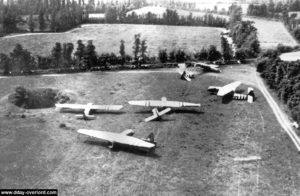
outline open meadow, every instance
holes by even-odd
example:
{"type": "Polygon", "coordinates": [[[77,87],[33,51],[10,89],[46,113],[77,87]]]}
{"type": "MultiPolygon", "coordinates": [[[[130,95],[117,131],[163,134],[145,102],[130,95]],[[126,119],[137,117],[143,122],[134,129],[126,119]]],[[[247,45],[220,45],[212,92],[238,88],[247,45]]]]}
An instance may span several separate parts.
{"type": "Polygon", "coordinates": [[[141,40],[146,39],[148,48],[147,49],[149,56],[157,56],[159,49],[166,49],[170,52],[174,49],[182,49],[188,52],[200,51],[202,47],[209,47],[209,45],[215,45],[220,51],[220,36],[221,28],[197,27],[168,26],[158,25],[141,25],[119,24],[93,24],[91,25],[84,25],[80,28],[76,28],[70,31],[63,33],[45,33],[23,34],[14,35],[0,38],[0,53],[7,53],[11,52],[17,43],[22,44],[23,47],[27,49],[35,55],[47,56],[51,54],[51,51],[56,42],[64,43],[69,42],[73,43],[76,49],[78,40],[83,40],[85,44],[88,40],[92,40],[98,54],[115,52],[115,54],[119,55],[120,45],[120,41],[124,39],[126,53],[132,55],[134,39],[134,35],[140,33],[141,35],[141,40]]]}
{"type": "Polygon", "coordinates": [[[260,42],[261,48],[264,49],[276,48],[278,44],[281,44],[289,46],[294,46],[298,45],[298,43],[288,31],[282,22],[278,21],[269,20],[256,18],[252,17],[246,17],[242,18],[245,20],[249,20],[254,22],[254,26],[257,28],[258,32],[258,38],[260,42]]]}
{"type": "Polygon", "coordinates": [[[234,67],[225,69],[222,74],[208,74],[199,76],[191,82],[180,80],[177,73],[170,72],[126,71],[70,74],[54,77],[35,76],[4,78],[0,79],[1,90],[0,95],[0,188],[57,188],[60,195],[226,195],[230,196],[237,195],[276,195],[280,196],[289,195],[295,196],[300,194],[300,183],[299,174],[300,160],[299,155],[286,133],[282,130],[262,94],[256,89],[254,80],[250,79],[254,71],[246,66],[242,69],[234,67]],[[95,121],[82,121],[74,119],[74,114],[56,112],[53,108],[29,110],[20,109],[8,103],[7,95],[13,92],[15,87],[21,85],[30,88],[45,87],[71,91],[74,95],[73,100],[78,103],[113,104],[124,104],[122,112],[114,114],[99,114],[95,121]],[[145,137],[152,131],[155,135],[158,146],[154,154],[142,154],[127,150],[110,151],[100,141],[76,133],[79,128],[96,129],[120,133],[126,129],[134,129],[136,137],[145,137]],[[159,99],[164,96],[171,100],[200,102],[202,106],[196,109],[178,109],[163,117],[163,120],[146,123],[142,120],[151,115],[151,109],[130,106],[126,103],[130,100],[159,99]],[[249,82],[237,90],[241,92],[253,83],[257,100],[252,104],[241,101],[233,101],[228,104],[222,104],[220,99],[209,94],[206,89],[211,85],[223,85],[236,79],[249,82]],[[249,162],[235,162],[234,157],[261,156],[262,160],[249,162]]]}

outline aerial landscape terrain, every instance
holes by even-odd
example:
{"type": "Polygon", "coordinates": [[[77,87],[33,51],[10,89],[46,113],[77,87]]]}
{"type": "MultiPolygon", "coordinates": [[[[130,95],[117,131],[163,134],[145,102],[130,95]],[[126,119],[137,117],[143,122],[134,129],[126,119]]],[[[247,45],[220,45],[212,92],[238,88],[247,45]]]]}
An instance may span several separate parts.
{"type": "Polygon", "coordinates": [[[298,195],[299,177],[298,173],[299,157],[292,143],[275,118],[263,95],[257,89],[254,69],[247,66],[227,68],[222,75],[213,74],[201,75],[192,84],[178,79],[179,75],[172,70],[152,71],[131,71],[96,73],[81,73],[54,77],[40,76],[5,78],[0,79],[1,89],[1,146],[0,164],[1,170],[0,187],[18,188],[50,188],[57,187],[61,195],[72,195],[79,192],[85,195],[150,195],[154,194],[189,195],[298,195]],[[7,96],[18,85],[34,88],[50,88],[71,91],[75,103],[121,104],[125,106],[122,112],[114,114],[99,114],[95,121],[77,121],[73,114],[56,112],[54,108],[25,110],[8,103],[7,96]],[[76,133],[78,128],[86,128],[117,132],[121,132],[126,129],[134,129],[136,137],[144,137],[153,131],[158,146],[154,154],[147,155],[128,150],[111,151],[100,141],[76,133]],[[128,100],[159,99],[164,96],[171,100],[188,101],[201,103],[201,109],[178,109],[163,117],[163,120],[146,123],[142,120],[152,112],[150,110],[127,105],[128,100]],[[222,104],[220,99],[209,94],[206,89],[211,85],[224,85],[235,79],[233,76],[245,83],[239,89],[240,93],[249,86],[254,87],[257,99],[253,104],[241,101],[233,101],[228,104],[222,104]],[[234,157],[261,156],[261,160],[249,162],[237,162],[234,157]]]}

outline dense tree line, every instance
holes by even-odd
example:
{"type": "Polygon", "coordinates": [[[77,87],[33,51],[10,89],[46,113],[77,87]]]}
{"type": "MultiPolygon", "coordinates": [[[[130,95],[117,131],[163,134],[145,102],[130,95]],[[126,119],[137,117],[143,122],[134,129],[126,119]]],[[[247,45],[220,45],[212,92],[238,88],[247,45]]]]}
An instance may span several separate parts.
{"type": "Polygon", "coordinates": [[[300,124],[300,65],[300,61],[293,62],[289,62],[281,61],[277,56],[282,52],[293,50],[291,47],[280,46],[277,50],[269,50],[264,53],[257,63],[257,70],[265,80],[271,89],[273,89],[276,91],[279,98],[281,100],[287,105],[291,112],[293,118],[300,124]]]}
{"type": "Polygon", "coordinates": [[[57,0],[53,1],[47,0],[20,0],[16,3],[8,0],[7,4],[0,3],[0,35],[4,35],[6,34],[21,31],[16,27],[20,23],[27,23],[28,29],[32,32],[37,31],[46,31],[44,30],[55,32],[60,31],[64,31],[75,27],[83,22],[87,19],[87,13],[84,12],[84,8],[79,4],[75,1],[65,0],[57,0]]]}
{"type": "Polygon", "coordinates": [[[230,26],[229,24],[230,31],[230,35],[232,38],[237,48],[236,55],[235,55],[237,59],[243,59],[247,57],[249,58],[256,57],[260,52],[260,44],[258,40],[257,33],[257,29],[253,26],[253,22],[249,21],[242,21],[242,15],[241,17],[242,12],[240,7],[233,4],[230,8],[230,26]]]}
{"type": "Polygon", "coordinates": [[[167,9],[161,18],[150,12],[145,15],[140,16],[135,13],[127,15],[127,12],[133,9],[146,5],[145,0],[137,0],[133,1],[129,4],[123,3],[125,4],[116,5],[112,3],[105,3],[101,2],[101,5],[95,5],[95,1],[91,0],[84,3],[84,1],[66,0],[20,0],[16,3],[17,2],[10,0],[5,4],[0,0],[0,36],[10,33],[21,31],[28,31],[32,32],[39,31],[43,32],[44,31],[59,32],[68,30],[88,21],[88,16],[90,12],[95,13],[99,7],[105,14],[105,19],[90,19],[89,22],[116,23],[145,24],[174,25],[206,26],[225,27],[227,23],[225,18],[217,17],[211,14],[207,14],[201,17],[196,17],[191,14],[188,16],[179,16],[176,10],[167,9]],[[18,24],[23,24],[27,24],[27,27],[17,28],[18,24]]]}
{"type": "Polygon", "coordinates": [[[34,73],[35,70],[45,70],[52,69],[66,71],[75,69],[80,71],[89,70],[104,70],[108,69],[112,66],[117,65],[121,68],[128,64],[138,68],[142,66],[142,64],[153,63],[164,63],[169,62],[174,63],[183,62],[191,60],[216,61],[222,59],[223,55],[217,50],[216,46],[211,45],[208,49],[204,48],[194,54],[190,54],[181,49],[173,50],[168,53],[167,50],[159,50],[158,54],[158,58],[154,56],[150,57],[147,53],[147,41],[142,38],[140,34],[136,34],[134,37],[132,52],[133,56],[125,53],[125,42],[121,39],[119,54],[109,53],[103,53],[99,55],[96,53],[96,49],[91,40],[86,43],[80,40],[77,41],[77,45],[76,47],[71,43],[64,43],[62,44],[58,42],[53,47],[49,56],[34,56],[19,44],[16,45],[14,49],[9,55],[5,54],[0,54],[0,69],[2,69],[4,74],[8,75],[13,74],[29,74],[34,73]]]}
{"type": "Polygon", "coordinates": [[[270,0],[269,3],[257,4],[250,4],[248,7],[247,11],[247,15],[253,16],[264,17],[272,17],[277,18],[284,17],[288,16],[288,12],[291,11],[300,11],[300,1],[298,0],[292,1],[285,3],[279,1],[275,4],[272,0],[270,0]]]}
{"type": "Polygon", "coordinates": [[[141,24],[145,24],[166,25],[170,25],[201,26],[226,27],[227,21],[225,18],[214,16],[211,14],[206,14],[200,17],[200,16],[196,17],[191,13],[187,16],[179,16],[176,10],[167,9],[165,13],[164,13],[162,17],[158,17],[157,15],[150,12],[144,15],[137,15],[134,11],[130,14],[126,15],[127,11],[124,7],[119,11],[114,7],[106,9],[108,10],[105,15],[105,20],[99,20],[95,22],[118,23],[141,24]]]}
{"type": "Polygon", "coordinates": [[[202,61],[211,61],[211,62],[219,60],[222,58],[222,53],[217,50],[216,46],[212,45],[210,45],[207,50],[204,46],[201,50],[193,54],[189,54],[185,52],[186,51],[180,49],[176,50],[173,50],[168,53],[167,49],[160,49],[158,55],[159,60],[163,63],[170,62],[177,62],[181,63],[187,61],[193,60],[202,61]]]}

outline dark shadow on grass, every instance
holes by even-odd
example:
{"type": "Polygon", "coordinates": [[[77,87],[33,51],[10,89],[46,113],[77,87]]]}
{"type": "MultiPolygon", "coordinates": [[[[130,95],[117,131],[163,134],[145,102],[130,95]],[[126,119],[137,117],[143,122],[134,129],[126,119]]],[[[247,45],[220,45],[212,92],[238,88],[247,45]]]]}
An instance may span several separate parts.
{"type": "MultiPolygon", "coordinates": [[[[95,115],[108,114],[119,115],[127,113],[124,111],[110,111],[96,112],[92,112],[94,111],[90,112],[91,115],[95,115]]],[[[74,111],[70,110],[61,110],[60,113],[67,113],[78,114],[82,114],[83,112],[74,111]]]]}
{"type": "Polygon", "coordinates": [[[232,101],[234,96],[234,92],[232,91],[233,92],[229,93],[226,95],[222,97],[222,103],[224,104],[228,104],[232,101]]]}
{"type": "Polygon", "coordinates": [[[134,113],[139,114],[147,114],[151,113],[152,115],[152,110],[143,110],[139,111],[135,111],[134,113]]]}
{"type": "Polygon", "coordinates": [[[114,152],[118,152],[121,151],[134,154],[141,156],[149,157],[154,158],[160,158],[161,156],[155,153],[155,151],[146,152],[142,150],[140,150],[130,146],[119,144],[115,144],[112,150],[107,147],[111,144],[109,142],[101,141],[90,140],[86,140],[83,142],[90,145],[101,146],[107,148],[107,150],[110,150],[114,152]]]}
{"type": "MultiPolygon", "coordinates": [[[[172,108],[172,110],[168,113],[164,115],[166,115],[176,113],[180,113],[195,114],[205,114],[203,113],[205,112],[194,109],[183,108],[179,109],[172,108]]],[[[133,113],[140,114],[148,114],[153,112],[150,110],[143,110],[141,111],[137,111],[133,113]]]]}
{"type": "Polygon", "coordinates": [[[205,112],[194,109],[187,109],[181,108],[183,109],[172,109],[170,113],[170,114],[175,113],[179,113],[194,114],[205,114],[203,113],[205,112]]]}

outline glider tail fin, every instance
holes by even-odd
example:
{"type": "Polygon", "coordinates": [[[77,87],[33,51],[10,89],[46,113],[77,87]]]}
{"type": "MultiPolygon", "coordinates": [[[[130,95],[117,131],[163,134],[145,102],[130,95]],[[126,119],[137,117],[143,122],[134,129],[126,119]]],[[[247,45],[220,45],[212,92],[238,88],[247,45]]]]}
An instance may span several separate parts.
{"type": "Polygon", "coordinates": [[[151,143],[155,143],[153,144],[157,143],[154,141],[154,134],[152,133],[150,133],[146,139],[146,141],[147,141],[151,143]]]}
{"type": "Polygon", "coordinates": [[[181,74],[181,79],[185,80],[186,76],[186,71],[183,71],[182,76],[181,74]]]}
{"type": "Polygon", "coordinates": [[[254,90],[253,88],[249,87],[248,89],[247,100],[249,103],[253,103],[254,99],[255,99],[254,90]]]}

